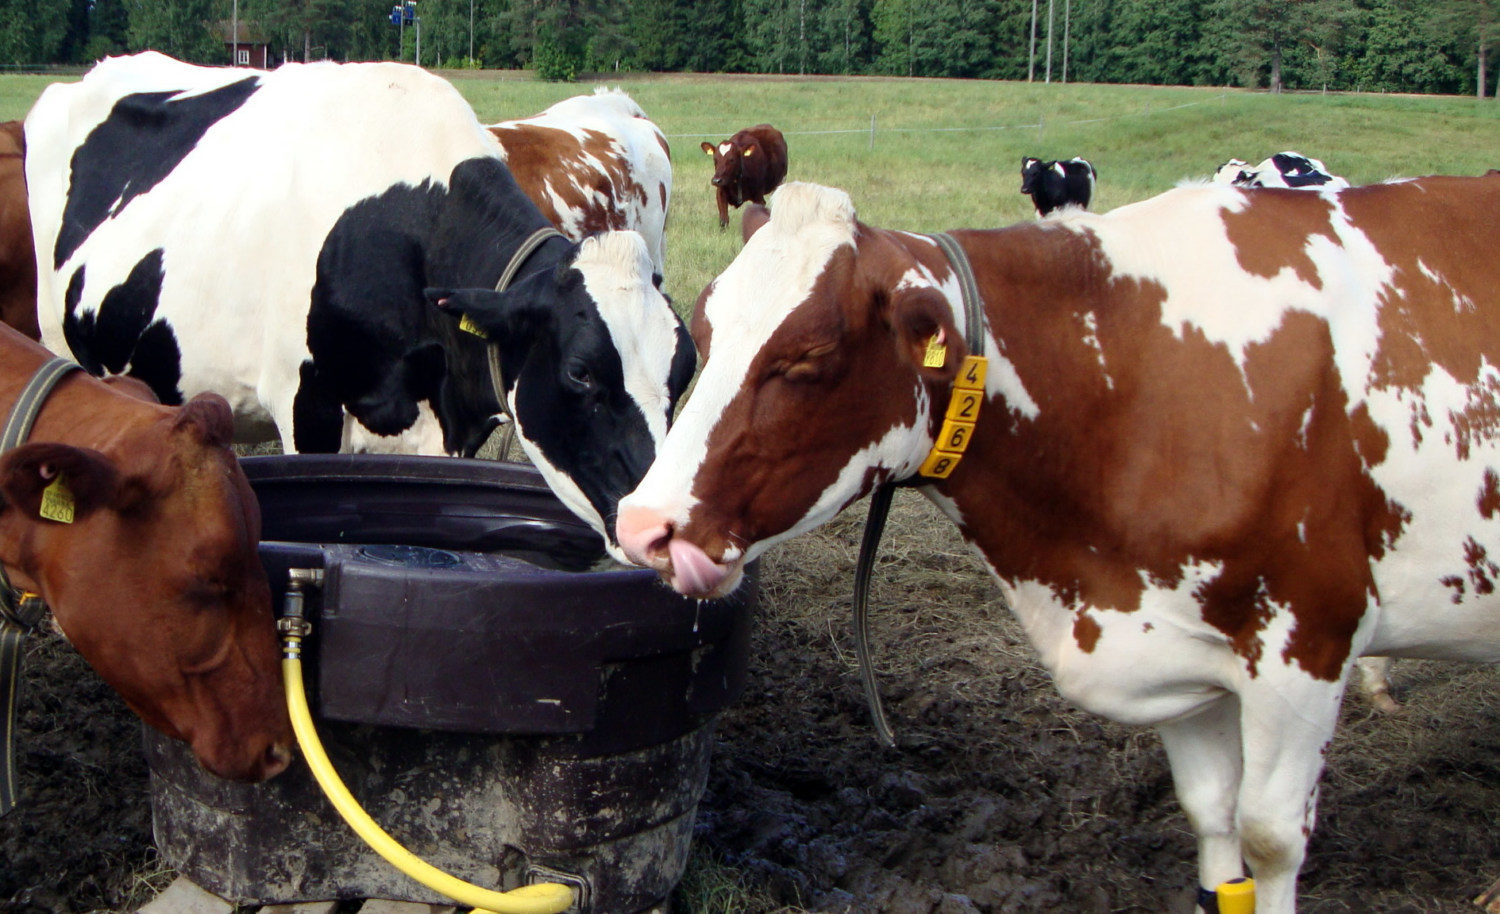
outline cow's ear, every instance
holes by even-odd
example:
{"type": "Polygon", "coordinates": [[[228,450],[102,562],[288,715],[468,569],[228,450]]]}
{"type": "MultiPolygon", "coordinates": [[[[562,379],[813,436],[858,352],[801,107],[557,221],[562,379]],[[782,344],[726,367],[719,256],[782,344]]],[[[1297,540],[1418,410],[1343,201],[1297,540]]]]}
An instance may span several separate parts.
{"type": "Polygon", "coordinates": [[[702,150],[709,156],[714,156],[715,148],[710,142],[705,141],[700,144],[702,150]]]}
{"type": "Polygon", "coordinates": [[[209,447],[228,447],[233,441],[233,412],[227,401],[221,396],[211,393],[201,393],[196,395],[180,408],[173,427],[186,429],[195,434],[200,442],[209,447]]]}
{"type": "Polygon", "coordinates": [[[0,457],[0,492],[8,504],[32,521],[46,520],[68,524],[113,501],[119,489],[119,473],[113,464],[100,452],[52,442],[39,442],[21,445],[0,457]]]}
{"type": "Polygon", "coordinates": [[[765,205],[752,203],[746,205],[742,213],[742,241],[747,242],[751,236],[770,220],[770,211],[765,205]]]}
{"type": "Polygon", "coordinates": [[[888,318],[901,356],[928,381],[946,385],[953,381],[963,360],[968,353],[963,339],[956,326],[951,308],[947,300],[932,287],[905,288],[892,295],[888,318]]]}
{"type": "Polygon", "coordinates": [[[1022,161],[1022,170],[1024,171],[1030,168],[1034,164],[1039,162],[1040,160],[1034,157],[1027,156],[1023,156],[1022,161]]]}
{"type": "Polygon", "coordinates": [[[510,292],[503,293],[481,288],[455,290],[451,289],[427,288],[423,293],[429,303],[458,320],[461,329],[482,337],[497,339],[515,335],[525,324],[536,309],[530,306],[526,298],[510,292]]]}

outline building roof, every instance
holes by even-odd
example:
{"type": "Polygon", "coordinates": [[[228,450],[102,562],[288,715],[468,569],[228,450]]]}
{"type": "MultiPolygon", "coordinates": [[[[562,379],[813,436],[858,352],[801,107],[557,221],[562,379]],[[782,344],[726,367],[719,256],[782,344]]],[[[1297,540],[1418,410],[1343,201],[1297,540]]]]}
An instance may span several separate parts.
{"type": "MultiPolygon", "coordinates": [[[[237,21],[238,29],[237,43],[249,45],[269,45],[269,40],[258,23],[242,20],[237,21]]],[[[237,41],[233,33],[231,20],[220,20],[213,25],[214,33],[226,44],[237,41]]]]}

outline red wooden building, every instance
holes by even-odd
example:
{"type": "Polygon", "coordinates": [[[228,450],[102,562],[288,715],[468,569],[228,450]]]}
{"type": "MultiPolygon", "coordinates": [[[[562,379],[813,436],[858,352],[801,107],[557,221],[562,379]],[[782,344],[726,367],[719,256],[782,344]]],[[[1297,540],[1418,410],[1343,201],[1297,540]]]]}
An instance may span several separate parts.
{"type": "Polygon", "coordinates": [[[226,53],[236,66],[266,69],[271,66],[268,40],[256,24],[241,20],[237,24],[237,36],[231,21],[225,20],[217,23],[216,30],[224,45],[226,53]]]}

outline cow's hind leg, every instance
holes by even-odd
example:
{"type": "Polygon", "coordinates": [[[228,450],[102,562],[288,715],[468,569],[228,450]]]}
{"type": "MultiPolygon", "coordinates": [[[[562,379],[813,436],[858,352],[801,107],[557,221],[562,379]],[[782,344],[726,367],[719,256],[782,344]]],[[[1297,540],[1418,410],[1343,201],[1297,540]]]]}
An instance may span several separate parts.
{"type": "Polygon", "coordinates": [[[1383,713],[1399,713],[1402,709],[1400,703],[1392,696],[1389,675],[1391,664],[1390,657],[1360,657],[1357,664],[1360,675],[1360,688],[1375,709],[1383,713]]]}
{"type": "Polygon", "coordinates": [[[1214,890],[1220,883],[1244,875],[1236,812],[1242,769],[1240,705],[1236,695],[1226,694],[1201,712],[1158,726],[1173,774],[1176,796],[1197,836],[1199,884],[1203,889],[1214,890]]]}
{"type": "Polygon", "coordinates": [[[1240,693],[1243,754],[1244,761],[1238,808],[1242,852],[1256,882],[1256,914],[1293,914],[1296,904],[1296,881],[1315,820],[1317,783],[1323,769],[1326,749],[1334,734],[1344,683],[1316,680],[1296,668],[1263,662],[1258,676],[1247,683],[1240,693]]]}

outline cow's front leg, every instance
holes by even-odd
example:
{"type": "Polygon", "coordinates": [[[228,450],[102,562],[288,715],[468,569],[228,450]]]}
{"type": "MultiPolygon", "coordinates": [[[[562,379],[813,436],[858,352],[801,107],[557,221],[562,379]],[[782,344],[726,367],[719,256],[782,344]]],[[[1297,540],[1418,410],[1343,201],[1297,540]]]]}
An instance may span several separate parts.
{"type": "Polygon", "coordinates": [[[1240,695],[1244,765],[1239,800],[1239,817],[1242,852],[1256,882],[1256,914],[1293,914],[1296,908],[1296,880],[1314,824],[1318,781],[1324,765],[1326,749],[1333,736],[1345,680],[1330,682],[1313,679],[1299,669],[1262,662],[1260,675],[1246,684],[1240,695]]]}
{"type": "Polygon", "coordinates": [[[1176,795],[1197,837],[1199,886],[1212,892],[1220,883],[1244,875],[1240,842],[1236,819],[1236,805],[1240,789],[1242,769],[1240,703],[1236,695],[1227,693],[1198,713],[1158,726],[1171,767],[1176,795]]]}

